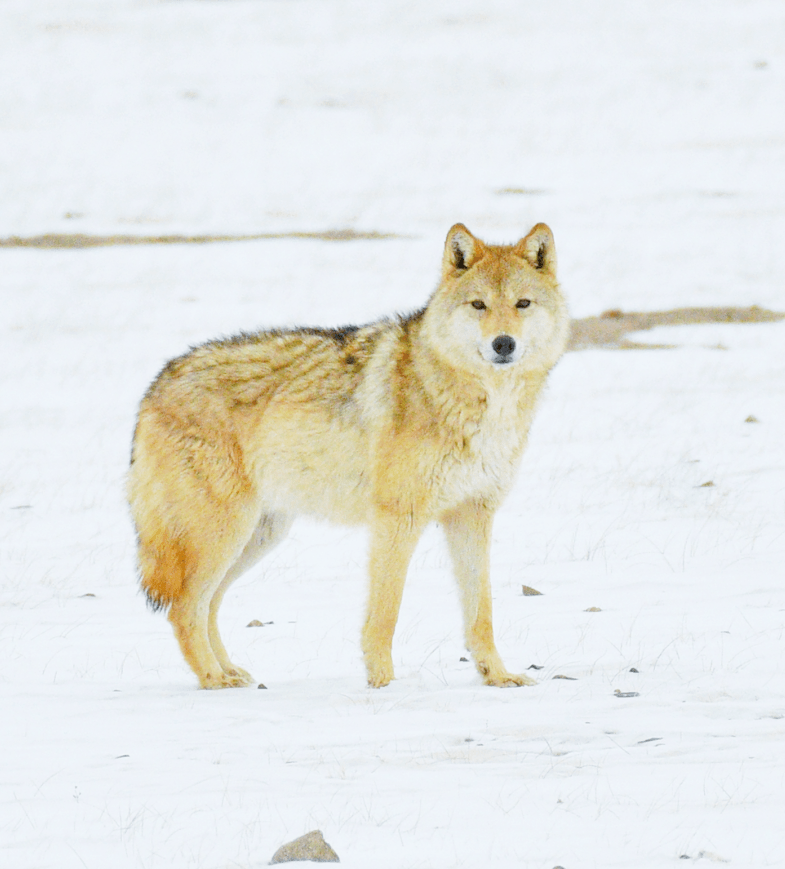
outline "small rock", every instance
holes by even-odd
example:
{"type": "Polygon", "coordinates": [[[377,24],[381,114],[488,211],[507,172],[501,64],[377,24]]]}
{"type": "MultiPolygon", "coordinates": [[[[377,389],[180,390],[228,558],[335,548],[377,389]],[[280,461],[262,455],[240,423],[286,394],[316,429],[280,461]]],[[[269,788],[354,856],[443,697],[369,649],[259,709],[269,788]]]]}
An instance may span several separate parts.
{"type": "Polygon", "coordinates": [[[263,622],[259,621],[258,619],[254,619],[247,624],[247,627],[259,627],[263,626],[263,622]]]}
{"type": "Polygon", "coordinates": [[[539,670],[543,669],[543,665],[541,665],[531,664],[527,669],[539,670]]]}
{"type": "Polygon", "coordinates": [[[529,586],[524,584],[522,587],[522,592],[524,596],[538,596],[542,594],[541,592],[529,586]]]}
{"type": "Polygon", "coordinates": [[[469,662],[469,660],[467,657],[463,656],[458,660],[461,662],[469,662]]]}
{"type": "Polygon", "coordinates": [[[266,690],[267,688],[266,684],[260,683],[257,685],[257,689],[262,689],[266,690]]]}
{"type": "Polygon", "coordinates": [[[553,680],[557,679],[564,680],[577,681],[577,677],[573,677],[565,675],[559,674],[552,676],[553,680]]]}
{"type": "Polygon", "coordinates": [[[634,673],[639,673],[639,671],[637,668],[633,667],[631,668],[630,668],[629,672],[634,673]]]}
{"type": "Polygon", "coordinates": [[[269,863],[274,864],[296,861],[331,862],[340,862],[339,857],[324,839],[321,831],[315,830],[284,845],[276,851],[269,863]]]}
{"type": "Polygon", "coordinates": [[[760,422],[758,418],[757,419],[754,415],[750,415],[745,419],[745,423],[758,423],[760,422]]]}

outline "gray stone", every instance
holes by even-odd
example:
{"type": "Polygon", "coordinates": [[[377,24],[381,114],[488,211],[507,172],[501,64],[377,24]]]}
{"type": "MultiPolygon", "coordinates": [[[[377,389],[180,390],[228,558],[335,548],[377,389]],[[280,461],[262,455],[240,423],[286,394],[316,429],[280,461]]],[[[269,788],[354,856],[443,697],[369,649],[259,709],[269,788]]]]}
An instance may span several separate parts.
{"type": "Polygon", "coordinates": [[[315,830],[284,845],[276,851],[271,860],[271,864],[299,861],[328,862],[340,862],[338,855],[324,839],[321,831],[315,830]]]}

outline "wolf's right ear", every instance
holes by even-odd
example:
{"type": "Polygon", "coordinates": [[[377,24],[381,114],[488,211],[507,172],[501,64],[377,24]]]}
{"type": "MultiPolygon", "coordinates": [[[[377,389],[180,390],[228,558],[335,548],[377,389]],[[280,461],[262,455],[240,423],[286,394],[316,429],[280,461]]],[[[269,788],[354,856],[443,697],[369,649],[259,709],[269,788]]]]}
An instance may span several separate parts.
{"type": "Polygon", "coordinates": [[[482,242],[474,237],[468,229],[462,224],[458,223],[451,228],[447,236],[443,258],[443,270],[444,274],[456,271],[461,272],[468,269],[482,258],[485,252],[485,248],[482,242]]]}

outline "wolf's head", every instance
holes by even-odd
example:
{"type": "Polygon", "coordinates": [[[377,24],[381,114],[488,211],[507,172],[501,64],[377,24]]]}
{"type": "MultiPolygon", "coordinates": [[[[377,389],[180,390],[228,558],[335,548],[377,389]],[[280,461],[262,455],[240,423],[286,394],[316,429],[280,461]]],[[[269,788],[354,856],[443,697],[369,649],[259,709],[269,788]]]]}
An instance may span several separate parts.
{"type": "Polygon", "coordinates": [[[455,224],[448,233],[444,250],[441,281],[426,310],[426,331],[431,348],[439,356],[456,367],[474,369],[479,373],[492,370],[549,370],[564,351],[569,329],[568,312],[556,279],[556,254],[551,230],[544,224],[538,224],[515,245],[504,246],[488,245],[477,239],[463,224],[455,224]]]}

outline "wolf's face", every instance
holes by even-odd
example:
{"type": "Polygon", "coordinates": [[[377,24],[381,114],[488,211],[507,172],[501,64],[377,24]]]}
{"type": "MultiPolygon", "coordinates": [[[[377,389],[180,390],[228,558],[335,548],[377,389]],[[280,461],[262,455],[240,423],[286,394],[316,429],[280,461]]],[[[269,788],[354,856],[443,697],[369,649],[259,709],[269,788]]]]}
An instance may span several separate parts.
{"type": "Polygon", "coordinates": [[[443,263],[443,279],[429,306],[431,317],[430,340],[437,353],[465,367],[494,368],[550,368],[563,351],[567,336],[568,322],[566,307],[555,278],[555,253],[551,231],[541,223],[515,246],[486,246],[459,223],[448,234],[443,263]]]}

